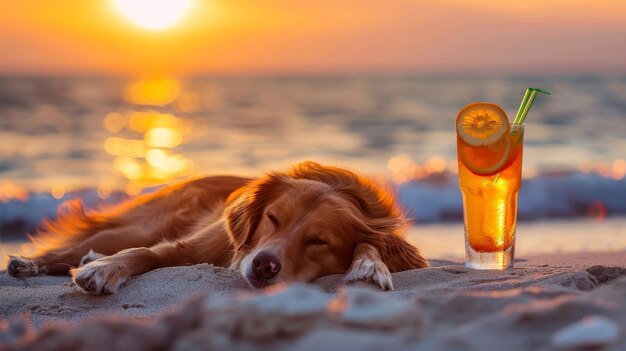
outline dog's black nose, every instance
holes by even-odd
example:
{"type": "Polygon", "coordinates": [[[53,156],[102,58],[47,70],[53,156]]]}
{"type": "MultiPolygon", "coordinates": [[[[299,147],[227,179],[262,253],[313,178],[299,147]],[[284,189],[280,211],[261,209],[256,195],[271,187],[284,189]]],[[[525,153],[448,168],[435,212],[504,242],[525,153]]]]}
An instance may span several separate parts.
{"type": "Polygon", "coordinates": [[[281,268],[281,265],[278,258],[275,256],[266,252],[259,252],[254,258],[252,262],[252,271],[257,278],[262,279],[269,279],[277,275],[281,268]]]}
{"type": "Polygon", "coordinates": [[[10,260],[7,269],[9,275],[13,276],[17,276],[19,275],[19,271],[18,267],[20,266],[19,262],[16,260],[10,260]]]}

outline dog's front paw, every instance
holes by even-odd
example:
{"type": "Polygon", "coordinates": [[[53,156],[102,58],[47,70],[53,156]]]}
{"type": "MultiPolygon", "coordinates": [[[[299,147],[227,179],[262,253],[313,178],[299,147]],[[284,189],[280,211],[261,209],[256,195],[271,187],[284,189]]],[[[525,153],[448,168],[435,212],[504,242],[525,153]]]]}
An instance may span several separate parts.
{"type": "Polygon", "coordinates": [[[83,256],[80,262],[78,267],[81,267],[100,258],[105,257],[107,257],[105,255],[98,253],[90,249],[90,250],[87,254],[83,256]]]}
{"type": "Polygon", "coordinates": [[[373,259],[368,257],[362,257],[354,260],[349,270],[344,277],[344,281],[346,282],[369,281],[377,285],[384,290],[393,290],[393,286],[391,274],[387,266],[382,261],[373,259]]]}
{"type": "Polygon", "coordinates": [[[39,273],[39,269],[37,265],[33,260],[19,256],[11,256],[8,263],[7,270],[8,274],[15,277],[24,277],[37,275],[39,273]]]}
{"type": "Polygon", "coordinates": [[[95,294],[111,293],[115,293],[130,277],[125,266],[115,262],[107,262],[106,259],[100,259],[89,263],[81,267],[71,271],[74,283],[87,292],[95,294]]]}

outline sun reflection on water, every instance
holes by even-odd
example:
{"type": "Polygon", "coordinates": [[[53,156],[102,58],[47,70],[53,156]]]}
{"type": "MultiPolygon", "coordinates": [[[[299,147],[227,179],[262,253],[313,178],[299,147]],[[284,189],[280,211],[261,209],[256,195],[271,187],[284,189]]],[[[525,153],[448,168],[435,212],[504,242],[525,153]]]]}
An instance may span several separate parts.
{"type": "MultiPolygon", "coordinates": [[[[111,112],[104,117],[103,125],[105,129],[115,135],[107,137],[104,142],[104,151],[114,157],[113,166],[116,172],[128,180],[125,189],[127,194],[134,195],[140,192],[142,188],[157,185],[190,174],[194,167],[193,163],[174,149],[184,143],[191,131],[190,122],[181,117],[171,114],[171,108],[184,114],[198,110],[199,103],[197,94],[193,92],[181,92],[181,85],[175,79],[149,79],[131,83],[126,89],[125,96],[128,103],[149,108],[145,110],[139,109],[125,112],[111,112]]],[[[110,195],[110,187],[101,185],[98,189],[99,197],[104,198],[110,195]]]]}
{"type": "Polygon", "coordinates": [[[145,79],[136,81],[128,85],[125,91],[125,98],[130,103],[141,105],[156,106],[165,106],[175,101],[179,97],[180,91],[180,85],[178,81],[173,79],[154,78],[156,79],[145,79]]]}

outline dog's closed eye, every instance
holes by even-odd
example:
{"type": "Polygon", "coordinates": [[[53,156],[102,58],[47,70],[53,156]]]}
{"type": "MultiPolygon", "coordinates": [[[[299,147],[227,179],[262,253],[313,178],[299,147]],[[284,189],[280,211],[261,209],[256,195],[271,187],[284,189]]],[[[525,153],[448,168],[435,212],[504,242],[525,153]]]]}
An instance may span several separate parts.
{"type": "Polygon", "coordinates": [[[271,221],[275,228],[278,228],[280,225],[280,223],[276,217],[276,216],[270,213],[268,213],[267,216],[270,221],[271,221]]]}
{"type": "Polygon", "coordinates": [[[320,246],[324,246],[328,245],[328,242],[321,238],[315,237],[307,239],[307,243],[310,245],[320,246]]]}

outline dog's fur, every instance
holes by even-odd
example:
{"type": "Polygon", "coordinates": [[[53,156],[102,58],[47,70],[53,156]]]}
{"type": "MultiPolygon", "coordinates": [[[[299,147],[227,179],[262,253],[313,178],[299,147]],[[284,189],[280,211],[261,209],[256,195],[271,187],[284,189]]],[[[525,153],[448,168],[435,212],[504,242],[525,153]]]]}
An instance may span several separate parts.
{"type": "Polygon", "coordinates": [[[7,271],[13,276],[28,276],[42,273],[53,274],[72,274],[74,282],[84,290],[93,293],[113,293],[132,276],[163,267],[207,263],[240,270],[245,280],[254,287],[262,287],[282,281],[311,281],[324,275],[345,273],[345,281],[369,280],[384,289],[393,289],[390,272],[426,267],[428,263],[416,248],[403,239],[401,234],[408,222],[401,214],[391,194],[371,180],[344,169],[324,166],[311,162],[303,162],[286,172],[274,172],[257,179],[247,179],[235,177],[208,177],[165,187],[154,193],[140,196],[105,211],[86,213],[79,201],[66,203],[55,221],[46,222],[32,239],[39,251],[33,258],[11,257],[7,271]]]}

